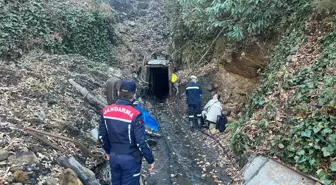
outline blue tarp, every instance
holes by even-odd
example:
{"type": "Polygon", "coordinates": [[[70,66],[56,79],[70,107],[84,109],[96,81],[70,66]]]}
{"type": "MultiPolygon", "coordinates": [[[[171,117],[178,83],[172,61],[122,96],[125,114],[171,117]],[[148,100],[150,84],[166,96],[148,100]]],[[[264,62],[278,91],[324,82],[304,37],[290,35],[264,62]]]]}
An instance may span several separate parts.
{"type": "Polygon", "coordinates": [[[156,132],[158,132],[159,126],[160,126],[159,123],[149,112],[139,105],[136,105],[136,108],[142,113],[143,119],[145,123],[145,125],[152,129],[156,132]]]}

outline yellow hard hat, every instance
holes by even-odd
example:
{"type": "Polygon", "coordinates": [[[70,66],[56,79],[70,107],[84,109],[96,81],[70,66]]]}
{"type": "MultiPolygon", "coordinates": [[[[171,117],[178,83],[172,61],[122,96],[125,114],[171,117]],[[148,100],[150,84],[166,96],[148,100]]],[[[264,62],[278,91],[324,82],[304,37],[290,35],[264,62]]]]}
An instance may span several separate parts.
{"type": "Polygon", "coordinates": [[[178,79],[177,75],[173,73],[172,72],[171,81],[173,83],[175,83],[178,79]]]}

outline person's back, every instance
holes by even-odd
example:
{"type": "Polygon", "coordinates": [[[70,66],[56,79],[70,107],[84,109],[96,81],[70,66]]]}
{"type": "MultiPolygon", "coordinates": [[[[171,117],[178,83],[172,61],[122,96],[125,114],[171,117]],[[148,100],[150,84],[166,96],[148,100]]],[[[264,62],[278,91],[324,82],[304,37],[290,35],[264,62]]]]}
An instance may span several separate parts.
{"type": "Polygon", "coordinates": [[[193,131],[196,125],[200,128],[201,126],[202,109],[201,108],[201,100],[202,90],[200,86],[197,82],[197,80],[198,80],[196,76],[193,75],[190,77],[191,81],[187,84],[186,89],[187,102],[188,106],[189,122],[191,127],[191,131],[193,131]]]}
{"type": "Polygon", "coordinates": [[[102,143],[108,159],[110,159],[110,163],[112,176],[112,185],[135,185],[139,184],[142,156],[144,156],[146,160],[150,165],[151,170],[154,166],[154,158],[151,150],[146,141],[144,122],[140,111],[135,108],[132,103],[135,97],[136,86],[134,81],[123,81],[121,84],[118,94],[120,98],[117,102],[104,108],[102,114],[99,126],[99,138],[102,143]]]}
{"type": "Polygon", "coordinates": [[[103,116],[105,119],[105,125],[108,130],[113,133],[109,137],[111,147],[110,152],[124,154],[128,154],[137,151],[138,149],[135,144],[131,145],[131,141],[135,141],[134,134],[129,136],[129,132],[134,132],[134,130],[131,130],[131,123],[133,119],[140,116],[140,111],[139,111],[129,104],[129,102],[125,100],[117,100],[116,103],[106,107],[103,110],[103,116]]]}
{"type": "Polygon", "coordinates": [[[213,97],[204,107],[202,113],[203,117],[207,120],[205,120],[206,127],[210,127],[209,128],[211,134],[215,134],[216,132],[216,125],[218,117],[222,115],[222,105],[220,101],[220,96],[218,93],[214,93],[213,96],[213,97]]]}
{"type": "Polygon", "coordinates": [[[193,81],[192,81],[188,83],[186,88],[187,102],[188,105],[196,105],[201,103],[201,96],[202,92],[201,88],[199,84],[193,81]]]}
{"type": "Polygon", "coordinates": [[[205,113],[206,117],[206,120],[212,122],[212,123],[216,123],[217,119],[217,117],[221,115],[222,110],[222,106],[221,102],[217,99],[212,99],[206,104],[210,104],[209,108],[208,109],[206,115],[205,113]]]}

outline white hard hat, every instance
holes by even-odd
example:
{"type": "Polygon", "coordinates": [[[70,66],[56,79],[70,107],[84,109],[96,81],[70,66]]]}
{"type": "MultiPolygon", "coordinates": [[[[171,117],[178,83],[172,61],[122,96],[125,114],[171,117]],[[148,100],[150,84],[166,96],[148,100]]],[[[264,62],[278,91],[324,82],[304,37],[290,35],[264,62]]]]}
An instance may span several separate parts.
{"type": "Polygon", "coordinates": [[[194,79],[197,80],[197,77],[193,75],[192,76],[191,74],[190,79],[194,79]]]}

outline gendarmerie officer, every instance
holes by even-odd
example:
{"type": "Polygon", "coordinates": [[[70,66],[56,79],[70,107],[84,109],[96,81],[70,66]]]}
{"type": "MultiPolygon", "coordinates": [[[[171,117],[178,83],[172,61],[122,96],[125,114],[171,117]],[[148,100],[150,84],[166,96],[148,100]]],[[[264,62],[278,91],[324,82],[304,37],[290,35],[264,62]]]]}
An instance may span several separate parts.
{"type": "Polygon", "coordinates": [[[141,167],[142,155],[149,164],[149,170],[154,169],[154,159],[153,154],[146,140],[144,122],[142,118],[141,112],[131,105],[135,97],[136,87],[136,83],[130,80],[126,80],[121,83],[118,93],[119,98],[116,103],[108,106],[104,108],[99,126],[99,138],[107,155],[105,156],[110,160],[110,164],[112,176],[112,185],[139,185],[141,167]]]}

